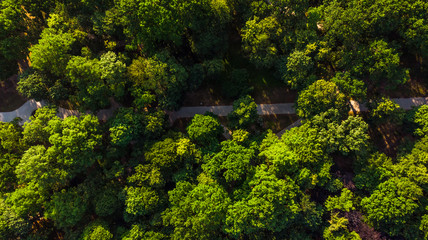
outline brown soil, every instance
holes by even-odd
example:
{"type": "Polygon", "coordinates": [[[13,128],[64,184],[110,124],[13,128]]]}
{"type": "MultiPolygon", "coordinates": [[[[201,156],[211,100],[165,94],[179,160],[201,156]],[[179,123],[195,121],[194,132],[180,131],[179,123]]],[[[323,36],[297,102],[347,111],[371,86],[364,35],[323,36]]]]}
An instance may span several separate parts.
{"type": "Polygon", "coordinates": [[[294,103],[297,98],[297,91],[293,90],[290,90],[288,87],[284,86],[280,86],[282,87],[277,87],[273,88],[263,89],[259,91],[256,90],[254,95],[255,102],[259,104],[265,104],[286,103],[294,103]]]}
{"type": "Polygon", "coordinates": [[[398,240],[403,238],[392,238],[383,233],[377,231],[368,225],[363,220],[363,216],[361,212],[357,211],[351,211],[349,212],[344,213],[344,217],[348,219],[349,221],[348,228],[350,231],[354,231],[359,234],[360,237],[364,240],[391,240],[393,239],[398,240]]]}
{"type": "Polygon", "coordinates": [[[0,81],[0,112],[7,112],[15,110],[24,104],[27,100],[27,99],[20,94],[16,89],[17,83],[18,82],[17,75],[15,75],[11,77],[4,81],[0,81]]]}
{"type": "Polygon", "coordinates": [[[379,126],[373,126],[369,128],[369,132],[370,138],[374,144],[378,147],[379,151],[384,152],[388,156],[394,158],[396,157],[397,153],[399,147],[407,137],[407,134],[403,131],[402,127],[391,123],[387,123],[379,126]]]}
{"type": "Polygon", "coordinates": [[[298,116],[294,114],[280,114],[276,115],[265,115],[260,117],[263,119],[263,128],[267,130],[268,129],[270,129],[275,133],[279,132],[293,123],[298,120],[298,116]]]}
{"type": "Polygon", "coordinates": [[[203,106],[224,105],[231,105],[233,101],[224,98],[220,95],[218,93],[213,86],[204,86],[193,92],[187,92],[184,97],[183,104],[181,105],[186,106],[203,106]]]}

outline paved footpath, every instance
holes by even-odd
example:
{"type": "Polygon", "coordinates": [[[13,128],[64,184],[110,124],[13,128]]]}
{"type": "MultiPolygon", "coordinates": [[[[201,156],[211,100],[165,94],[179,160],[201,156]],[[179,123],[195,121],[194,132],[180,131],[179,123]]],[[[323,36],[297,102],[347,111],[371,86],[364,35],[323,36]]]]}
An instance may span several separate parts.
{"type": "MultiPolygon", "coordinates": [[[[232,110],[232,106],[199,106],[195,107],[182,107],[177,111],[167,112],[169,115],[170,121],[173,122],[177,119],[182,118],[190,118],[197,114],[203,114],[206,112],[212,112],[219,116],[227,116],[232,110]]],[[[28,121],[32,113],[37,109],[46,105],[46,103],[33,100],[29,100],[19,108],[17,110],[9,112],[0,112],[0,121],[5,122],[9,122],[17,117],[21,117],[24,122],[28,121]]],[[[258,104],[257,111],[259,115],[290,114],[295,114],[294,103],[284,103],[280,104],[258,104]]],[[[414,98],[397,98],[392,100],[399,104],[403,109],[408,110],[415,106],[428,105],[428,97],[416,97],[414,98]]],[[[109,109],[104,109],[97,112],[97,117],[101,120],[106,120],[112,116],[114,112],[119,106],[118,104],[113,101],[109,109]]],[[[76,110],[70,110],[62,108],[58,108],[58,116],[62,118],[70,116],[79,116],[81,113],[76,110]]],[[[367,107],[352,100],[350,101],[351,111],[356,112],[367,111],[367,107]]]]}
{"type": "MultiPolygon", "coordinates": [[[[39,102],[34,100],[29,100],[16,110],[9,112],[0,112],[0,122],[10,122],[17,117],[19,117],[23,120],[22,123],[29,121],[30,117],[36,109],[49,105],[46,102],[42,101],[39,102]]],[[[110,109],[104,109],[97,112],[97,117],[101,120],[105,121],[109,119],[113,114],[116,109],[120,106],[112,100],[110,109]]],[[[82,113],[77,110],[71,110],[59,107],[58,108],[57,116],[61,118],[65,118],[69,116],[80,116],[82,113]]],[[[86,113],[90,113],[88,110],[86,113]]]]}

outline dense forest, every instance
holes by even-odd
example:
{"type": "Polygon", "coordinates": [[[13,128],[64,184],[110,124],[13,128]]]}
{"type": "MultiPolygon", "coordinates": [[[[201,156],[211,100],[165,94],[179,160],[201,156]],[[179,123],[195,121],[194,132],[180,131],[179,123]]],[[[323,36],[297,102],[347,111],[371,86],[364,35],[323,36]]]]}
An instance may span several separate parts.
{"type": "Polygon", "coordinates": [[[9,123],[0,122],[0,239],[134,240],[141,239],[328,239],[428,239],[428,105],[404,111],[391,97],[414,97],[406,89],[428,86],[428,2],[424,0],[84,0],[0,0],[0,83],[19,71],[17,90],[28,99],[43,100],[51,104],[36,111],[26,124],[17,119],[9,123]],[[268,84],[282,84],[296,94],[295,109],[303,124],[287,131],[280,137],[265,127],[257,111],[256,99],[260,93],[252,80],[258,74],[268,84]],[[216,94],[233,103],[233,110],[225,119],[210,113],[194,116],[182,129],[168,122],[168,113],[182,107],[186,93],[197,91],[207,86],[215,86],[216,94]],[[113,101],[121,106],[109,120],[101,121],[92,114],[109,107],[113,101]],[[58,105],[92,113],[60,119],[56,114],[58,105]],[[350,112],[350,99],[366,104],[368,112],[350,112]],[[224,137],[225,126],[231,130],[231,137],[224,137]]]}

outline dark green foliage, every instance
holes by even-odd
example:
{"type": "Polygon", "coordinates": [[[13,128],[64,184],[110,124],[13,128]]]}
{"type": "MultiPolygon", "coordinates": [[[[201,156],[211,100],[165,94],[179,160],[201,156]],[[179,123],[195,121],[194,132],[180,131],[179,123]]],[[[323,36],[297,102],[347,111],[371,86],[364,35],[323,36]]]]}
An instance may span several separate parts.
{"type": "Polygon", "coordinates": [[[343,73],[339,72],[330,80],[333,82],[338,86],[339,90],[345,94],[347,96],[359,101],[364,100],[366,99],[367,89],[364,82],[358,79],[353,77],[347,72],[343,73]]]}
{"type": "MultiPolygon", "coordinates": [[[[29,99],[43,100],[76,109],[97,111],[110,106],[119,108],[106,122],[89,115],[59,119],[55,107],[39,109],[26,124],[17,119],[10,123],[0,123],[0,239],[7,239],[277,239],[361,239],[352,229],[359,230],[359,218],[381,235],[409,239],[425,239],[428,235],[428,210],[426,198],[428,187],[428,167],[427,107],[423,106],[406,114],[385,96],[401,95],[414,90],[422,92],[428,54],[427,34],[428,4],[421,0],[338,0],[326,1],[290,0],[169,0],[76,0],[68,1],[46,0],[3,0],[0,4],[0,79],[11,78],[1,84],[0,94],[13,93],[14,76],[20,69],[18,90],[29,99]],[[299,94],[296,109],[303,125],[284,131],[281,138],[270,131],[264,133],[252,94],[263,103],[284,101],[278,90],[290,95],[299,94]],[[187,103],[199,102],[195,97],[201,96],[204,103],[236,100],[228,117],[232,138],[213,115],[197,115],[185,126],[187,120],[171,123],[172,127],[187,128],[187,133],[172,132],[166,121],[170,110],[178,110],[183,99],[187,103]],[[350,99],[368,103],[369,112],[360,116],[348,116],[350,99]],[[389,137],[403,134],[404,140],[394,139],[384,155],[382,144],[374,143],[367,133],[390,144],[389,137]],[[393,90],[404,83],[403,91],[399,94],[393,90]]],[[[277,116],[277,124],[282,127],[284,116],[277,116]]]]}
{"type": "Polygon", "coordinates": [[[222,134],[224,130],[218,120],[211,116],[207,115],[207,116],[196,114],[193,118],[191,123],[187,128],[187,133],[190,139],[195,143],[199,145],[207,146],[218,143],[218,137],[222,134]]]}
{"type": "Polygon", "coordinates": [[[101,189],[101,190],[94,199],[95,211],[95,213],[99,216],[103,217],[108,216],[114,213],[120,207],[119,194],[117,189],[113,188],[113,186],[106,186],[105,188],[101,189]]]}
{"type": "Polygon", "coordinates": [[[248,87],[249,83],[248,82],[249,74],[247,70],[245,69],[235,69],[231,71],[228,81],[223,82],[222,91],[223,94],[228,97],[232,98],[239,97],[243,95],[248,94],[252,91],[252,87],[248,87]]]}
{"type": "Polygon", "coordinates": [[[21,75],[20,78],[17,89],[19,92],[28,98],[31,98],[40,101],[45,99],[49,99],[50,95],[49,92],[50,88],[53,84],[54,83],[50,83],[50,81],[46,75],[44,75],[40,72],[35,71],[34,73],[28,73],[28,71],[25,75],[21,75]]]}
{"type": "Polygon", "coordinates": [[[0,200],[0,235],[5,239],[14,239],[26,236],[31,229],[30,223],[24,218],[20,218],[10,206],[5,202],[2,197],[0,200]]]}
{"type": "Polygon", "coordinates": [[[83,216],[87,209],[87,200],[85,195],[77,188],[71,188],[73,189],[63,190],[54,194],[51,201],[47,204],[47,208],[45,213],[47,218],[54,220],[58,227],[61,228],[66,229],[73,226],[82,219],[83,216]]]}
{"type": "Polygon", "coordinates": [[[146,59],[142,58],[134,59],[128,70],[129,76],[133,83],[132,94],[137,99],[141,98],[142,90],[149,91],[153,93],[157,96],[159,105],[163,108],[170,109],[176,108],[183,92],[187,87],[187,79],[188,75],[184,67],[177,63],[174,58],[165,53],[160,53],[151,58],[146,59]]]}
{"type": "Polygon", "coordinates": [[[28,20],[25,16],[25,12],[20,3],[13,0],[6,0],[0,2],[0,81],[5,79],[16,73],[18,68],[17,61],[25,57],[26,53],[28,52],[29,40],[28,35],[23,34],[27,28],[27,22],[28,20]]]}

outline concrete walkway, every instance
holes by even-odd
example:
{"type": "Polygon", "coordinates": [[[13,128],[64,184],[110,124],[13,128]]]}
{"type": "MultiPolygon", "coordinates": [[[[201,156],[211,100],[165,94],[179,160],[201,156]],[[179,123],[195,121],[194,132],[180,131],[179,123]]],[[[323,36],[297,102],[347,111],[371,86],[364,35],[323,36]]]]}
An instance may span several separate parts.
{"type": "MultiPolygon", "coordinates": [[[[17,117],[20,117],[22,120],[22,124],[29,121],[29,119],[33,112],[39,108],[49,105],[46,102],[42,101],[39,102],[34,100],[29,100],[20,107],[14,111],[8,112],[0,112],[0,122],[10,122],[17,117]]],[[[114,112],[120,105],[115,102],[111,100],[111,107],[108,109],[104,109],[97,112],[97,117],[101,120],[105,121],[112,117],[114,112]]],[[[65,118],[69,116],[80,116],[82,113],[77,110],[72,110],[59,107],[58,108],[57,116],[61,118],[65,118]]],[[[89,110],[85,113],[91,113],[89,110]]]]}
{"type": "MultiPolygon", "coordinates": [[[[219,116],[226,116],[233,110],[232,106],[199,106],[197,107],[183,107],[176,111],[167,112],[171,123],[180,118],[190,118],[197,114],[203,114],[207,112],[211,112],[219,116]]],[[[38,102],[34,100],[29,100],[19,108],[17,110],[9,112],[0,112],[0,121],[5,122],[9,122],[18,117],[22,118],[24,122],[28,121],[32,113],[37,109],[47,105],[45,102],[38,102]]],[[[257,111],[259,115],[290,114],[295,114],[294,103],[284,103],[280,104],[258,104],[257,111]]],[[[401,108],[408,110],[415,106],[428,105],[428,97],[416,97],[414,98],[396,98],[392,100],[399,104],[401,108]]],[[[104,121],[110,118],[116,109],[120,107],[120,105],[111,100],[111,106],[109,109],[105,109],[98,111],[97,116],[99,119],[104,121]]],[[[82,114],[76,110],[70,110],[59,107],[57,115],[62,118],[70,116],[78,116],[82,114]]],[[[368,111],[366,106],[355,101],[351,100],[350,103],[351,107],[351,111],[358,113],[359,112],[368,111]]],[[[279,133],[282,133],[286,130],[284,130],[279,133]]],[[[297,121],[296,126],[299,124],[297,121]]],[[[88,110],[86,113],[90,113],[88,110]]]]}
{"type": "MultiPolygon", "coordinates": [[[[173,122],[178,119],[183,118],[190,118],[197,114],[204,114],[207,112],[211,112],[219,116],[227,116],[233,109],[233,107],[229,105],[230,106],[219,106],[185,107],[181,107],[178,111],[174,111],[168,112],[170,121],[173,122]]],[[[258,104],[257,111],[259,115],[264,115],[287,114],[295,114],[294,103],[284,103],[280,104],[258,104]]]]}

